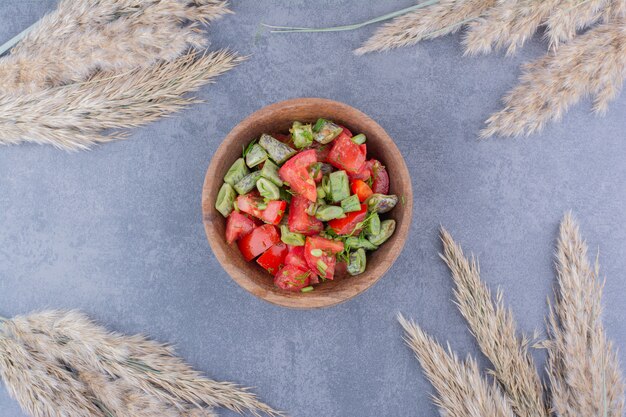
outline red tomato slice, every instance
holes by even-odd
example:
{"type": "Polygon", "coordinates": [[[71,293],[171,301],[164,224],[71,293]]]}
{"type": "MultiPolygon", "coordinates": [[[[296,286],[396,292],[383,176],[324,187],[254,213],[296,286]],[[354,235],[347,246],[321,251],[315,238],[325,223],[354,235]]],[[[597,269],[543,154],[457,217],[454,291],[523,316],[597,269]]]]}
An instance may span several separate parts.
{"type": "Polygon", "coordinates": [[[324,227],[323,223],[314,217],[309,215],[306,211],[311,204],[314,204],[304,197],[299,195],[294,195],[292,198],[289,209],[288,219],[288,223],[290,231],[308,235],[313,235],[322,231],[324,227]]]}
{"type": "Polygon", "coordinates": [[[358,173],[365,163],[365,156],[362,152],[360,147],[355,143],[346,135],[342,133],[333,141],[333,145],[327,159],[329,163],[337,168],[350,173],[358,173]]]}
{"type": "Polygon", "coordinates": [[[242,211],[262,220],[266,223],[277,225],[281,221],[284,215],[287,204],[285,201],[278,200],[265,203],[263,199],[257,194],[253,192],[245,195],[240,195],[237,199],[237,207],[242,211]],[[266,204],[266,208],[262,210],[258,208],[262,204],[266,204]]]}
{"type": "Polygon", "coordinates": [[[350,184],[352,193],[358,196],[360,202],[364,202],[367,198],[373,194],[372,190],[366,182],[362,180],[357,179],[350,182],[350,184]]]}
{"type": "Polygon", "coordinates": [[[359,148],[361,152],[364,156],[365,157],[367,157],[367,147],[366,143],[364,143],[359,145],[359,148]]]}
{"type": "Polygon", "coordinates": [[[323,238],[319,236],[314,236],[310,237],[307,237],[304,249],[304,253],[305,259],[309,267],[312,272],[320,275],[320,277],[333,280],[336,261],[335,254],[343,251],[344,247],[343,243],[339,241],[335,241],[323,238]]]}
{"type": "Polygon", "coordinates": [[[258,226],[257,222],[252,219],[246,215],[236,211],[233,211],[228,217],[226,221],[226,227],[225,234],[227,243],[230,244],[251,232],[254,228],[258,226]]]}
{"type": "Polygon", "coordinates": [[[387,194],[389,193],[389,176],[384,166],[380,162],[376,160],[371,160],[371,169],[373,181],[371,189],[374,193],[387,194]]]}
{"type": "Polygon", "coordinates": [[[296,292],[301,290],[301,289],[310,285],[310,280],[311,272],[307,269],[303,269],[293,265],[286,265],[277,272],[274,278],[274,284],[283,290],[296,292]]]}
{"type": "Polygon", "coordinates": [[[361,204],[361,211],[347,213],[345,218],[337,219],[332,220],[328,222],[328,226],[334,230],[338,235],[354,235],[360,233],[360,229],[357,229],[358,223],[363,222],[367,216],[367,205],[361,204]]]}
{"type": "Polygon", "coordinates": [[[280,235],[275,226],[266,224],[254,229],[251,233],[241,238],[238,242],[238,246],[246,261],[250,261],[261,254],[280,241],[280,235]]]}
{"type": "Polygon", "coordinates": [[[308,269],[308,266],[304,257],[304,246],[294,246],[288,245],[288,252],[286,256],[284,261],[285,265],[292,265],[297,266],[303,269],[308,269]]]}
{"type": "Polygon", "coordinates": [[[285,262],[285,257],[287,256],[288,250],[287,245],[281,242],[279,242],[267,250],[258,258],[256,262],[262,267],[267,270],[270,274],[274,275],[280,269],[284,266],[285,262]]]}
{"type": "Polygon", "coordinates": [[[308,168],[313,164],[317,162],[317,157],[316,150],[311,149],[297,154],[287,161],[279,170],[279,175],[283,181],[287,182],[292,190],[298,194],[302,195],[309,200],[314,202],[317,198],[316,185],[314,180],[310,177],[308,168]]]}

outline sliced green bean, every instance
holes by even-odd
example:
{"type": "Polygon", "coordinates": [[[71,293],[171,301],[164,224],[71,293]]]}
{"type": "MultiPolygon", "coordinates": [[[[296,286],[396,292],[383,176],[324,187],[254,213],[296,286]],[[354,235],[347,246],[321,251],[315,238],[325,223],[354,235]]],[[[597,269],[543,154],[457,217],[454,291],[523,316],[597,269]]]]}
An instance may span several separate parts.
{"type": "Polygon", "coordinates": [[[298,148],[302,149],[311,145],[313,140],[313,133],[311,124],[303,124],[298,121],[294,122],[290,131],[293,141],[294,145],[298,148]]]}
{"type": "Polygon", "coordinates": [[[359,145],[364,144],[366,141],[366,136],[363,134],[360,134],[353,136],[351,139],[353,142],[359,145]]]}
{"type": "Polygon", "coordinates": [[[261,178],[256,181],[256,186],[259,192],[259,194],[267,200],[276,200],[280,199],[280,191],[278,187],[272,182],[265,178],[261,178]]]}
{"type": "Polygon", "coordinates": [[[378,249],[378,247],[365,238],[352,236],[345,239],[344,243],[346,247],[353,249],[357,249],[361,248],[367,250],[374,250],[378,249]]]}
{"type": "Polygon", "coordinates": [[[342,170],[334,172],[329,175],[330,185],[330,193],[333,202],[339,202],[344,199],[350,196],[349,180],[346,172],[342,170]]]}
{"type": "Polygon", "coordinates": [[[268,156],[267,152],[258,144],[254,144],[249,150],[246,155],[245,160],[248,167],[252,168],[258,165],[267,160],[268,156]]]}
{"type": "Polygon", "coordinates": [[[395,207],[398,201],[398,196],[394,195],[372,194],[367,200],[368,209],[370,212],[383,213],[389,212],[391,210],[395,207]]]}
{"type": "Polygon", "coordinates": [[[314,139],[321,144],[325,144],[329,143],[339,136],[343,130],[340,126],[330,121],[323,119],[319,119],[315,126],[314,133],[314,139]]]}
{"type": "Polygon", "coordinates": [[[369,236],[368,239],[372,244],[379,246],[388,240],[393,234],[395,230],[396,224],[395,220],[389,219],[391,220],[385,220],[381,222],[381,229],[379,234],[375,236],[369,236]]]}
{"type": "Polygon", "coordinates": [[[345,213],[359,211],[361,210],[361,206],[360,201],[357,195],[353,195],[351,196],[346,198],[341,201],[341,206],[343,210],[345,213]]]}
{"type": "Polygon", "coordinates": [[[267,134],[263,134],[259,140],[259,145],[268,153],[270,158],[276,163],[280,165],[287,161],[290,158],[298,152],[296,150],[283,143],[271,136],[267,134]]]}
{"type": "Polygon", "coordinates": [[[224,181],[232,186],[233,186],[243,178],[248,175],[250,171],[246,165],[244,158],[238,158],[235,162],[229,169],[224,177],[224,181]]]}
{"type": "Polygon", "coordinates": [[[225,182],[220,189],[218,193],[217,199],[215,204],[215,208],[226,218],[233,210],[233,203],[235,202],[236,196],[235,191],[231,185],[225,182]]]}
{"type": "Polygon", "coordinates": [[[372,213],[369,215],[364,229],[366,234],[372,236],[378,235],[380,233],[381,225],[381,221],[379,216],[378,213],[372,213]]]}
{"type": "Polygon", "coordinates": [[[279,187],[283,187],[283,182],[280,178],[278,171],[279,167],[270,160],[266,160],[261,171],[261,175],[265,178],[271,181],[279,187]]]}
{"type": "Polygon", "coordinates": [[[337,206],[325,205],[326,206],[319,207],[315,213],[315,217],[319,220],[323,221],[327,221],[340,218],[344,218],[345,216],[344,212],[341,207],[337,206]]]}
{"type": "Polygon", "coordinates": [[[291,232],[288,225],[280,225],[281,235],[281,239],[283,243],[294,246],[305,246],[305,236],[299,233],[291,232]]]}
{"type": "Polygon", "coordinates": [[[364,249],[361,248],[351,253],[350,252],[347,269],[349,274],[353,276],[358,275],[364,272],[366,268],[366,254],[364,249]]]}
{"type": "Polygon", "coordinates": [[[240,180],[233,188],[241,195],[246,194],[253,190],[256,186],[256,183],[261,176],[261,171],[253,171],[240,180]]]}

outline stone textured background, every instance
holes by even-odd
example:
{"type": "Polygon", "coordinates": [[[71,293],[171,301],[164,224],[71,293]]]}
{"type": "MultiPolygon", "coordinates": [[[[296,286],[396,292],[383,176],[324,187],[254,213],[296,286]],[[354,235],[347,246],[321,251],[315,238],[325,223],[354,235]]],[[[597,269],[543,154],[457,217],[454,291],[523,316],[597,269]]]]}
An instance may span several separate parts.
{"type": "MultiPolygon", "coordinates": [[[[463,58],[458,34],[389,53],[356,57],[351,53],[375,28],[333,34],[271,35],[260,29],[259,23],[328,25],[359,21],[410,5],[411,0],[389,2],[264,0],[232,2],[235,12],[212,27],[213,47],[230,47],[250,56],[250,60],[198,94],[208,102],[134,132],[128,140],[71,155],[48,147],[28,145],[0,148],[0,315],[13,315],[46,308],[80,308],[109,328],[130,333],[140,332],[176,345],[181,356],[212,377],[253,386],[263,399],[297,417],[438,416],[428,396],[433,391],[403,341],[395,317],[398,310],[413,318],[441,341],[448,341],[462,356],[479,352],[452,301],[452,281],[439,257],[438,226],[445,225],[466,250],[479,255],[484,279],[494,288],[500,285],[524,332],[541,327],[554,280],[553,253],[558,224],[564,212],[572,208],[594,253],[599,247],[602,270],[607,277],[604,318],[608,333],[622,353],[626,351],[626,316],[624,276],[626,269],[626,95],[614,102],[606,118],[592,117],[588,100],[572,109],[561,122],[530,138],[476,141],[476,134],[489,114],[499,108],[499,98],[515,84],[521,63],[542,55],[546,47],[538,37],[512,59],[497,55],[475,58],[463,58]],[[238,287],[219,266],[206,241],[201,220],[200,194],[205,171],[219,142],[242,118],[265,105],[284,99],[309,96],[327,97],[353,105],[376,119],[395,139],[412,172],[416,207],[410,239],[396,264],[378,284],[357,299],[333,308],[315,311],[291,311],[264,303],[238,287]]],[[[56,0],[5,0],[0,3],[0,40],[8,39],[54,8],[56,0]]],[[[0,388],[0,414],[4,417],[22,416],[18,407],[0,388]]]]}

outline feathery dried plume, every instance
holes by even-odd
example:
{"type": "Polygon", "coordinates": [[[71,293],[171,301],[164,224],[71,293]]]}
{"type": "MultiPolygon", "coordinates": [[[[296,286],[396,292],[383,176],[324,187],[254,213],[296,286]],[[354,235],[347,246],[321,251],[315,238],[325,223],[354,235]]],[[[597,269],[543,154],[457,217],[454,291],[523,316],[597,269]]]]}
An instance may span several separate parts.
{"type": "Polygon", "coordinates": [[[466,54],[473,55],[481,53],[487,53],[507,47],[507,54],[512,54],[528,40],[533,36],[539,26],[549,17],[553,10],[557,7],[561,0],[499,0],[493,7],[487,10],[481,18],[469,24],[463,42],[466,48],[466,54]]]}
{"type": "Polygon", "coordinates": [[[441,256],[449,268],[456,286],[455,295],[459,309],[467,322],[482,351],[494,366],[493,374],[506,394],[513,409],[518,417],[549,417],[549,412],[543,401],[543,388],[533,360],[528,351],[529,341],[518,339],[515,323],[511,312],[503,306],[502,293],[498,292],[495,302],[492,300],[491,293],[481,278],[478,264],[474,258],[467,260],[460,246],[456,244],[449,233],[442,227],[441,234],[444,250],[441,256]]]}
{"type": "Polygon", "coordinates": [[[441,410],[441,414],[450,417],[515,417],[515,415],[497,386],[488,384],[482,377],[476,363],[472,358],[468,358],[465,362],[461,362],[449,348],[447,353],[441,345],[423,332],[421,328],[414,323],[407,320],[399,313],[398,319],[405,332],[404,338],[408,346],[412,349],[423,368],[426,375],[437,391],[435,403],[441,410]]]}
{"type": "Polygon", "coordinates": [[[557,263],[558,285],[555,303],[551,308],[548,322],[551,339],[548,345],[548,370],[551,384],[552,406],[557,414],[562,417],[596,416],[621,417],[624,406],[624,386],[616,353],[610,341],[607,341],[601,321],[601,300],[603,283],[598,280],[599,268],[597,263],[592,267],[587,258],[587,247],[580,235],[578,226],[572,215],[568,213],[563,220],[560,227],[560,235],[557,247],[557,263]]]}
{"type": "Polygon", "coordinates": [[[599,113],[606,111],[609,102],[617,96],[621,89],[626,68],[626,21],[603,24],[592,29],[563,46],[554,54],[549,54],[526,66],[519,85],[512,90],[503,100],[506,107],[493,115],[486,121],[487,127],[480,133],[483,138],[495,135],[510,136],[533,133],[542,129],[546,122],[559,119],[566,110],[587,94],[594,95],[594,110],[599,113]]]}
{"type": "Polygon", "coordinates": [[[359,55],[375,51],[380,51],[412,45],[422,40],[434,38],[456,32],[465,24],[481,15],[494,4],[496,0],[440,0],[439,2],[426,8],[399,17],[384,25],[368,40],[354,52],[359,55]]]}
{"type": "Polygon", "coordinates": [[[124,137],[124,133],[105,134],[108,129],[122,129],[140,126],[176,111],[189,104],[197,102],[194,98],[185,98],[185,94],[194,91],[235,66],[244,59],[230,52],[223,50],[200,56],[196,53],[189,53],[171,62],[162,62],[151,68],[136,69],[125,73],[98,73],[86,82],[66,85],[30,94],[10,95],[0,95],[0,144],[16,144],[25,141],[51,145],[68,150],[86,149],[94,144],[124,137]]]}
{"type": "Polygon", "coordinates": [[[13,48],[11,55],[0,60],[0,92],[9,93],[35,92],[47,87],[82,81],[99,71],[116,71],[121,72],[140,67],[149,67],[162,60],[173,60],[191,48],[204,48],[208,42],[198,24],[206,23],[228,13],[227,2],[218,0],[155,0],[147,1],[127,0],[111,1],[89,0],[62,0],[57,9],[40,20],[18,45],[13,48]]]}
{"type": "Polygon", "coordinates": [[[213,407],[224,407],[239,413],[248,412],[254,415],[281,416],[281,413],[260,402],[255,395],[233,384],[214,381],[202,376],[178,358],[170,347],[146,339],[140,336],[125,336],[108,332],[78,312],[50,311],[0,322],[0,373],[10,393],[20,404],[24,411],[35,417],[111,417],[115,416],[152,417],[211,417],[213,407]]]}
{"type": "Polygon", "coordinates": [[[549,41],[551,49],[556,50],[561,44],[569,41],[575,37],[578,31],[584,29],[601,20],[604,14],[611,6],[612,0],[568,0],[560,3],[551,14],[546,21],[546,36],[549,41]]]}

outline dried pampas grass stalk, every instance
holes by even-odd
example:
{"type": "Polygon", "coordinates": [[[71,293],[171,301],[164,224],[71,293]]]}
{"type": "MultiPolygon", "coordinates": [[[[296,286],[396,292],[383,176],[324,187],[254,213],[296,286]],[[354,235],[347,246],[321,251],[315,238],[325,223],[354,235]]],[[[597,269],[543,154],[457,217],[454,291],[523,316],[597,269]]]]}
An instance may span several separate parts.
{"type": "Polygon", "coordinates": [[[598,416],[611,417],[622,417],[624,405],[624,386],[616,353],[611,342],[607,340],[601,320],[601,300],[603,283],[598,280],[599,270],[598,262],[592,267],[587,257],[587,247],[580,235],[578,226],[571,214],[566,214],[560,228],[560,235],[557,248],[557,262],[558,284],[555,303],[550,309],[549,328],[551,339],[548,345],[548,371],[552,389],[552,407],[560,417],[598,416]]]}
{"type": "Polygon", "coordinates": [[[449,268],[456,286],[455,297],[460,310],[482,351],[494,366],[493,374],[510,400],[510,403],[518,417],[546,417],[550,415],[543,399],[543,388],[533,360],[528,351],[529,340],[525,339],[520,340],[517,336],[516,326],[511,312],[504,307],[502,293],[498,292],[495,302],[492,300],[491,293],[480,277],[479,266],[475,259],[467,260],[460,246],[456,244],[448,232],[442,228],[441,235],[444,251],[441,256],[449,268]]]}
{"type": "Polygon", "coordinates": [[[130,337],[108,332],[78,312],[49,311],[0,322],[0,373],[10,393],[20,404],[24,411],[35,417],[119,417],[123,416],[144,417],[207,417],[216,415],[211,411],[215,407],[224,407],[239,413],[250,413],[254,415],[278,416],[282,414],[259,401],[254,394],[233,384],[214,381],[203,377],[178,358],[170,347],[136,336],[130,337]]]}
{"type": "Polygon", "coordinates": [[[558,120],[567,109],[586,95],[594,95],[594,110],[599,113],[606,111],[609,102],[619,94],[626,71],[626,21],[601,25],[576,38],[562,47],[554,54],[550,54],[526,66],[519,85],[512,90],[504,99],[505,108],[494,114],[486,121],[487,127],[481,132],[481,136],[486,138],[494,135],[510,136],[533,133],[542,129],[547,121],[558,120]]]}
{"type": "Polygon", "coordinates": [[[548,323],[549,339],[541,344],[548,351],[549,390],[545,390],[535,370],[527,350],[528,342],[518,342],[511,314],[505,310],[499,295],[494,306],[487,288],[480,278],[477,263],[466,258],[461,249],[446,231],[442,231],[444,250],[443,258],[450,268],[457,287],[456,292],[457,303],[480,347],[494,365],[495,370],[490,372],[500,384],[490,388],[472,360],[461,364],[452,351],[447,352],[416,325],[399,316],[399,320],[405,331],[405,339],[418,358],[427,376],[439,394],[435,401],[445,416],[539,416],[580,417],[584,416],[621,417],[624,406],[624,386],[616,351],[606,337],[600,317],[602,285],[598,280],[598,266],[592,267],[587,259],[587,250],[570,213],[562,221],[557,253],[557,282],[556,301],[550,308],[548,323]]]}
{"type": "Polygon", "coordinates": [[[488,383],[482,378],[476,362],[472,358],[468,358],[465,362],[461,362],[450,349],[446,352],[443,347],[426,334],[414,323],[407,320],[400,314],[397,318],[405,331],[405,341],[415,354],[423,368],[426,375],[437,391],[434,402],[441,409],[441,414],[450,417],[516,417],[506,399],[497,387],[488,383]]]}
{"type": "Polygon", "coordinates": [[[8,93],[35,92],[48,87],[83,81],[97,71],[116,71],[121,72],[140,67],[149,67],[162,60],[173,60],[189,49],[206,47],[207,41],[199,25],[215,19],[229,12],[226,1],[214,0],[152,0],[148,1],[126,0],[112,1],[90,0],[62,0],[57,9],[40,20],[13,49],[11,55],[0,60],[0,92],[8,93]]]}
{"type": "Polygon", "coordinates": [[[399,17],[384,25],[368,40],[354,52],[358,55],[376,51],[380,51],[412,45],[422,40],[431,39],[449,34],[461,29],[463,25],[479,17],[494,4],[495,0],[441,0],[435,4],[426,8],[399,17]]]}
{"type": "Polygon", "coordinates": [[[123,132],[106,133],[111,129],[122,129],[140,126],[176,111],[187,105],[198,101],[183,95],[194,91],[235,66],[244,59],[228,51],[219,51],[203,55],[189,53],[171,62],[162,62],[150,68],[141,68],[123,73],[100,72],[86,82],[70,84],[34,93],[15,95],[0,95],[0,144],[16,144],[22,142],[31,142],[51,145],[68,150],[86,149],[95,144],[123,137],[123,132]]]}

